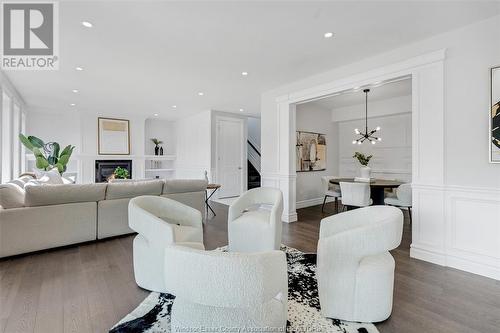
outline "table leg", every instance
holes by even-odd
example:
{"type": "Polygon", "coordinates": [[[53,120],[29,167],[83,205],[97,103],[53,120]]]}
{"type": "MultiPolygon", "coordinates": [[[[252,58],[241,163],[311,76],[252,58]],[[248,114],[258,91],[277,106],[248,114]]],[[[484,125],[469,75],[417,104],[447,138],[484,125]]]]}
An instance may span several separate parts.
{"type": "Polygon", "coordinates": [[[209,204],[209,201],[210,199],[217,190],[219,188],[215,188],[210,194],[211,195],[208,195],[208,191],[207,189],[206,195],[206,199],[205,201],[207,209],[207,216],[208,214],[208,208],[213,214],[215,218],[216,214],[212,208],[209,204]]]}
{"type": "Polygon", "coordinates": [[[384,188],[382,187],[372,187],[371,190],[371,197],[373,201],[373,205],[384,205],[384,188]]]}

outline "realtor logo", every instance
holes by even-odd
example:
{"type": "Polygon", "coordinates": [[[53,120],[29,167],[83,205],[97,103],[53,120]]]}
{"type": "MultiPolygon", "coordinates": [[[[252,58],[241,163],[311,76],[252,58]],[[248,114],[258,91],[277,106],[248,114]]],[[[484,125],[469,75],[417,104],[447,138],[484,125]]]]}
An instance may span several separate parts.
{"type": "Polygon", "coordinates": [[[5,70],[58,70],[58,4],[54,2],[39,2],[33,3],[15,2],[2,2],[2,51],[1,68],[5,70]]]}

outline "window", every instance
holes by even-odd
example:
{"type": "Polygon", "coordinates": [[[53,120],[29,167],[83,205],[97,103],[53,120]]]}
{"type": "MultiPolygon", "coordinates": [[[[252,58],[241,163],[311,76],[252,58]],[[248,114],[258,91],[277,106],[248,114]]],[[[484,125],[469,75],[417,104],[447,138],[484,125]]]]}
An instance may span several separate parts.
{"type": "Polygon", "coordinates": [[[1,177],[2,183],[9,182],[12,178],[12,139],[11,141],[12,135],[12,120],[11,99],[4,91],[2,94],[2,161],[2,168],[1,177]]]}
{"type": "Polygon", "coordinates": [[[13,155],[12,165],[13,177],[15,178],[20,175],[21,167],[20,163],[21,159],[21,153],[19,136],[20,130],[20,112],[21,114],[20,108],[18,104],[14,104],[13,110],[12,129],[12,157],[13,155]]]}

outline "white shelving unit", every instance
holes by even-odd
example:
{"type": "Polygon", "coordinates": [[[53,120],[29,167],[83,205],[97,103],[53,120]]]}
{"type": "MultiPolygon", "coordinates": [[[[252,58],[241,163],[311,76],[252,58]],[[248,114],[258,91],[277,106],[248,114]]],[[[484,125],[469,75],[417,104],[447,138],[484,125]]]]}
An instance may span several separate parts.
{"type": "Polygon", "coordinates": [[[146,178],[171,178],[175,171],[174,167],[175,155],[145,155],[145,174],[146,178]]]}

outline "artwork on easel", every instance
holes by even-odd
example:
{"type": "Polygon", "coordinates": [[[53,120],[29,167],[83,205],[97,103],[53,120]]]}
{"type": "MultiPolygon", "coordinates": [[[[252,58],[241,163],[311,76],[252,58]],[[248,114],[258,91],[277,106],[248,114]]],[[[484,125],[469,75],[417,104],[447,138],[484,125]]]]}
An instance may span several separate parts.
{"type": "Polygon", "coordinates": [[[500,65],[499,67],[491,68],[491,90],[490,113],[490,125],[489,129],[490,133],[490,141],[489,145],[490,157],[490,163],[500,163],[500,65]]]}
{"type": "Polygon", "coordinates": [[[298,172],[319,171],[326,170],[326,135],[312,132],[296,131],[297,139],[296,151],[297,155],[296,159],[297,163],[296,169],[298,172]]]}

